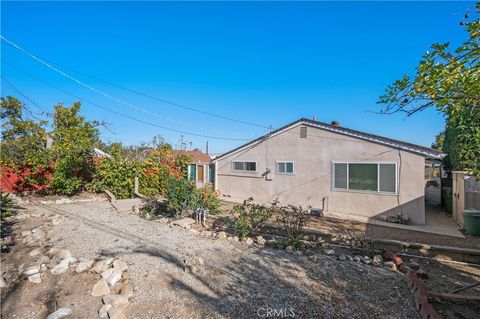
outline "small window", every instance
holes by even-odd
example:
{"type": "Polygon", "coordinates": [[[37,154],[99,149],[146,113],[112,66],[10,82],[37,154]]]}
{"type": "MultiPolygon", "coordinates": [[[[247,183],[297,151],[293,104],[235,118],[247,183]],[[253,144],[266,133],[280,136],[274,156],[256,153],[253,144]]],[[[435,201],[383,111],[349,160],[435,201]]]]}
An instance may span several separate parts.
{"type": "Polygon", "coordinates": [[[256,162],[246,162],[234,161],[232,165],[232,169],[235,171],[242,171],[255,172],[256,170],[256,162]]]}
{"type": "Polygon", "coordinates": [[[294,163],[291,161],[277,161],[277,173],[282,174],[293,174],[294,172],[294,163]]]}
{"type": "Polygon", "coordinates": [[[333,187],[336,189],[340,189],[360,191],[396,193],[396,163],[334,163],[333,182],[333,187]]]}
{"type": "Polygon", "coordinates": [[[301,128],[300,126],[300,138],[306,138],[307,136],[307,128],[306,126],[302,126],[301,128]]]}

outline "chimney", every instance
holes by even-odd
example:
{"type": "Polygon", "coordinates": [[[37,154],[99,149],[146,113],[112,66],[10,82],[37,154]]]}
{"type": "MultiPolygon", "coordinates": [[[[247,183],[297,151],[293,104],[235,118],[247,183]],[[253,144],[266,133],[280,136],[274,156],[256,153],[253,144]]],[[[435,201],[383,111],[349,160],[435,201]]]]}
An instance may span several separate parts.
{"type": "Polygon", "coordinates": [[[340,122],[335,120],[331,122],[331,125],[337,127],[341,126],[340,125],[340,122]]]}
{"type": "Polygon", "coordinates": [[[315,115],[313,115],[312,119],[313,121],[317,121],[317,116],[315,115]]]}

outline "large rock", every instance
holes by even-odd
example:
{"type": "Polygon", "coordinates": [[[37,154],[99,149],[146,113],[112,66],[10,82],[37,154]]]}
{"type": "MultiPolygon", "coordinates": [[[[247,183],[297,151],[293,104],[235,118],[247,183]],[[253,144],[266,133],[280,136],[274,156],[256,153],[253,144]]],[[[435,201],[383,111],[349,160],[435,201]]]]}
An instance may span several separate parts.
{"type": "Polygon", "coordinates": [[[48,316],[46,319],[60,319],[71,315],[72,313],[73,312],[69,309],[67,308],[61,308],[59,309],[48,316]]]}
{"type": "Polygon", "coordinates": [[[182,219],[173,221],[172,224],[178,226],[185,228],[189,228],[190,225],[196,222],[195,221],[193,218],[184,218],[182,219]]]}
{"type": "Polygon", "coordinates": [[[246,238],[248,239],[244,240],[244,243],[248,245],[252,245],[254,243],[252,238],[248,237],[250,238],[246,238]]]}
{"type": "Polygon", "coordinates": [[[31,257],[35,257],[42,254],[42,250],[41,248],[37,248],[33,250],[29,253],[30,258],[31,257]]]}
{"type": "Polygon", "coordinates": [[[99,297],[104,296],[110,294],[110,289],[105,279],[100,279],[94,286],[92,290],[91,295],[95,297],[99,297]]]}
{"type": "Polygon", "coordinates": [[[5,279],[2,277],[0,277],[0,288],[3,288],[7,286],[5,279]]]}
{"type": "Polygon", "coordinates": [[[113,268],[118,271],[122,272],[128,269],[128,264],[124,261],[120,259],[117,259],[113,261],[113,268]]]}
{"type": "Polygon", "coordinates": [[[113,261],[112,257],[107,259],[101,260],[96,263],[92,269],[92,271],[96,272],[97,273],[101,273],[107,270],[110,266],[110,265],[113,261]]]}
{"type": "Polygon", "coordinates": [[[112,274],[114,270],[112,269],[114,268],[110,268],[100,274],[102,278],[106,279],[110,277],[112,274]]]}
{"type": "Polygon", "coordinates": [[[263,246],[266,244],[266,240],[261,236],[260,235],[255,237],[255,241],[258,245],[263,246]]]}
{"type": "Polygon", "coordinates": [[[60,259],[67,259],[71,257],[72,257],[71,253],[70,251],[66,249],[63,249],[59,251],[57,255],[60,259]]]}
{"type": "Polygon", "coordinates": [[[133,296],[133,291],[134,291],[133,287],[129,284],[125,284],[121,287],[120,292],[120,294],[129,298],[133,296]]]}
{"type": "Polygon", "coordinates": [[[381,266],[383,263],[383,259],[381,255],[374,255],[372,261],[373,265],[377,266],[381,266]]]}

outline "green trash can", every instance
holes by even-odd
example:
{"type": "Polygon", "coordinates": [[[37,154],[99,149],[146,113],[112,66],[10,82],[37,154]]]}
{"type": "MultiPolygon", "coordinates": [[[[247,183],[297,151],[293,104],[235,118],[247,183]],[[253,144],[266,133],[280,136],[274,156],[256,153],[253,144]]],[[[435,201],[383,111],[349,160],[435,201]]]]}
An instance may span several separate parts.
{"type": "Polygon", "coordinates": [[[453,210],[452,191],[448,192],[449,191],[445,192],[444,197],[445,208],[448,213],[451,214],[452,214],[453,210]]]}
{"type": "Polygon", "coordinates": [[[480,210],[468,209],[463,212],[464,222],[466,232],[470,235],[474,235],[479,236],[480,234],[480,210]]]}

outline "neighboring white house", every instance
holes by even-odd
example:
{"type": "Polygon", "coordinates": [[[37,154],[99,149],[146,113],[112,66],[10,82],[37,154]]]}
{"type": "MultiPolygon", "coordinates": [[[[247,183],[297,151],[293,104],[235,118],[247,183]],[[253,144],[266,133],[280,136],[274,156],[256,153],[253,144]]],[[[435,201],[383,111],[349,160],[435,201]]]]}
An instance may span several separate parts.
{"type": "Polygon", "coordinates": [[[443,155],[437,150],[342,127],[336,121],[330,124],[304,119],[300,119],[215,158],[215,187],[222,195],[239,202],[250,197],[261,203],[269,203],[278,198],[282,204],[309,206],[340,215],[357,215],[374,219],[379,215],[407,214],[415,224],[425,224],[425,158],[439,159],[443,155]]]}

